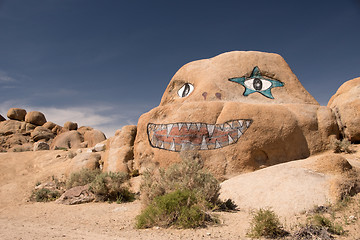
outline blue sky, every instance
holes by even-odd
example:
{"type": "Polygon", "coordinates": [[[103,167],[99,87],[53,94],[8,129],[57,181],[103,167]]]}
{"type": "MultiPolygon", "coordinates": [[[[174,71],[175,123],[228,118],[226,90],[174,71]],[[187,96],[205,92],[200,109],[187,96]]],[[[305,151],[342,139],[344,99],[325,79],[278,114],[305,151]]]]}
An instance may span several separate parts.
{"type": "Polygon", "coordinates": [[[311,0],[296,1],[276,0],[243,1],[217,0],[168,1],[148,0],[129,1],[117,0],[0,0],[0,112],[4,117],[9,107],[20,107],[25,109],[42,111],[48,120],[62,125],[67,120],[94,127],[104,131],[109,138],[116,130],[127,124],[136,124],[139,116],[159,104],[161,97],[169,81],[178,68],[190,61],[212,57],[221,53],[234,50],[253,50],[278,53],[283,56],[306,89],[324,106],[342,83],[360,75],[360,0],[354,0],[311,0]]]}

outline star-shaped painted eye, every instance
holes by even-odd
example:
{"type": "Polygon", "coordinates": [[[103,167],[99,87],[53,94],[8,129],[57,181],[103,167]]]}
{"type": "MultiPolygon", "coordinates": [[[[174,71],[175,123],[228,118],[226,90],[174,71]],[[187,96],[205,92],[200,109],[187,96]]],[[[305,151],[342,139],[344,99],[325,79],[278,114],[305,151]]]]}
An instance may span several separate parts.
{"type": "Polygon", "coordinates": [[[275,98],[272,96],[271,89],[275,87],[283,87],[284,85],[285,84],[277,80],[268,79],[263,77],[260,72],[259,67],[255,66],[250,77],[230,78],[229,81],[235,82],[240,84],[244,86],[245,87],[245,91],[242,95],[247,96],[255,92],[259,92],[260,93],[264,96],[273,99],[275,98]]]}

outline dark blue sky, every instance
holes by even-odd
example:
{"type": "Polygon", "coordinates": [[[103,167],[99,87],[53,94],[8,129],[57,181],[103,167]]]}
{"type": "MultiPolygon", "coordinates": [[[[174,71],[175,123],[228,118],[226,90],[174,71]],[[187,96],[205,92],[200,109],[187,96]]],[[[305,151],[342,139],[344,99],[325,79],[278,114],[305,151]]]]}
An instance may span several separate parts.
{"type": "Polygon", "coordinates": [[[0,0],[0,112],[4,117],[9,107],[22,107],[28,110],[42,110],[49,120],[61,124],[68,120],[76,121],[81,125],[89,125],[103,130],[110,136],[123,125],[136,123],[138,116],[158,105],[163,92],[174,73],[185,63],[195,60],[212,57],[221,53],[234,50],[253,50],[278,53],[283,56],[306,89],[324,106],[343,82],[360,76],[360,0],[316,0],[290,1],[282,0],[240,1],[215,0],[171,1],[144,0],[140,1],[104,0],[0,0]]]}

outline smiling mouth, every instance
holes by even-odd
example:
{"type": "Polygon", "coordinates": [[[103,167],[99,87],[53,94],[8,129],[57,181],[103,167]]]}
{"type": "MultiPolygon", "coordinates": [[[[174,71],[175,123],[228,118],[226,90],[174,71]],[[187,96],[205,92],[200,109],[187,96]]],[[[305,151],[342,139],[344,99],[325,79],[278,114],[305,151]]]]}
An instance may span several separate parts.
{"type": "Polygon", "coordinates": [[[186,150],[209,150],[218,149],[236,143],[249,127],[252,123],[252,119],[242,119],[227,122],[222,124],[189,123],[185,122],[165,124],[157,124],[149,123],[147,127],[147,131],[150,143],[152,147],[158,148],[170,151],[178,152],[186,150]]]}

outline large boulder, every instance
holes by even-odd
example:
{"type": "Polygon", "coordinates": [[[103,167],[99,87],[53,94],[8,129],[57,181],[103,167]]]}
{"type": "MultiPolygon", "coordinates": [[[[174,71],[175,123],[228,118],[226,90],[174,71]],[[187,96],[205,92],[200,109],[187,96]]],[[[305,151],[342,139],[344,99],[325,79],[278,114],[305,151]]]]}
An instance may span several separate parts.
{"type": "Polygon", "coordinates": [[[335,113],[337,120],[339,126],[344,137],[348,138],[352,142],[360,141],[360,77],[348,81],[344,83],[330,99],[328,105],[335,113]]]}
{"type": "Polygon", "coordinates": [[[257,52],[243,52],[237,51],[222,54],[210,59],[201,60],[189,63],[183,66],[174,76],[166,89],[159,106],[144,114],[139,118],[136,138],[134,146],[134,158],[136,168],[140,169],[144,166],[161,166],[165,167],[181,160],[179,152],[188,150],[197,151],[205,162],[205,166],[220,178],[232,176],[236,174],[292,160],[305,158],[310,155],[327,149],[331,138],[337,137],[338,133],[336,120],[329,108],[320,106],[317,102],[304,88],[282,57],[276,54],[257,52]]]}
{"type": "Polygon", "coordinates": [[[88,152],[84,152],[78,154],[72,158],[68,170],[69,173],[79,171],[84,168],[91,169],[91,170],[98,169],[99,167],[99,162],[101,158],[101,155],[98,153],[88,152]]]}
{"type": "Polygon", "coordinates": [[[54,138],[50,147],[52,149],[63,149],[63,148],[67,149],[71,149],[80,148],[81,144],[83,141],[81,134],[79,132],[72,130],[74,131],[70,131],[64,132],[58,135],[54,138]]]}
{"type": "Polygon", "coordinates": [[[19,108],[10,108],[7,113],[7,117],[12,120],[16,120],[23,121],[25,120],[25,117],[27,113],[26,110],[19,108]]]}
{"type": "Polygon", "coordinates": [[[25,121],[28,123],[35,124],[33,125],[41,126],[47,122],[44,114],[40,112],[36,111],[32,111],[32,112],[27,113],[25,117],[25,121]]]}
{"type": "Polygon", "coordinates": [[[78,127],[77,123],[71,122],[72,121],[69,121],[65,122],[65,123],[63,128],[65,132],[66,131],[77,130],[78,128],[78,127]]]}
{"type": "Polygon", "coordinates": [[[106,140],[106,137],[104,133],[99,130],[93,129],[89,131],[85,131],[83,135],[84,137],[84,141],[88,143],[88,148],[93,147],[98,143],[102,142],[102,141],[106,140]]]}
{"type": "Polygon", "coordinates": [[[137,127],[133,125],[127,125],[122,128],[121,131],[117,131],[114,137],[112,137],[107,140],[106,149],[105,153],[103,157],[103,171],[122,172],[128,172],[133,170],[131,163],[134,157],[133,148],[135,138],[137,130],[137,127]]]}
{"type": "Polygon", "coordinates": [[[7,120],[5,121],[1,121],[0,124],[0,135],[10,135],[15,133],[20,132],[23,130],[25,131],[25,124],[16,120],[7,120]]]}
{"type": "Polygon", "coordinates": [[[31,133],[31,135],[30,135],[33,140],[33,141],[38,142],[36,141],[42,140],[47,141],[55,137],[54,133],[50,130],[42,126],[37,126],[31,133]]]}

